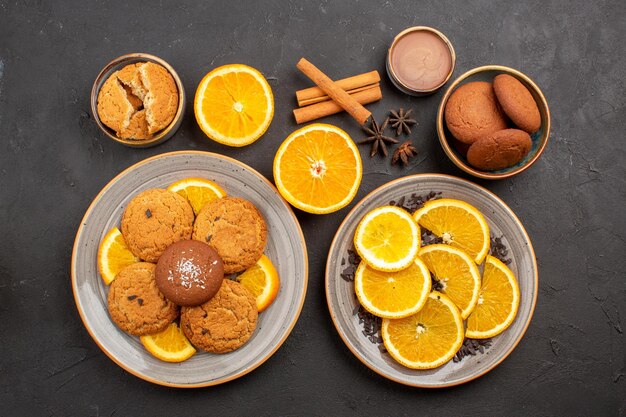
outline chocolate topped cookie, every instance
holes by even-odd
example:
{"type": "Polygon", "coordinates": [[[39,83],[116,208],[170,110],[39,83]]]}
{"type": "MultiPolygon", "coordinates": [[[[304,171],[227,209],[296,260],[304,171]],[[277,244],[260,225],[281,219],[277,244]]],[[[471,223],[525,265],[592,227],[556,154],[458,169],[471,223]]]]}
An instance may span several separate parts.
{"type": "Polygon", "coordinates": [[[537,105],[529,90],[516,78],[507,74],[500,74],[494,78],[493,87],[498,101],[504,112],[517,127],[531,134],[537,131],[541,126],[541,116],[537,105]]]}
{"type": "Polygon", "coordinates": [[[267,240],[267,228],[263,217],[254,205],[248,201],[240,198],[227,197],[208,202],[197,216],[193,229],[193,239],[206,242],[216,250],[224,263],[224,273],[229,274],[243,271],[255,264],[263,253],[267,240]]]}
{"type": "Polygon", "coordinates": [[[468,162],[473,166],[482,170],[494,170],[503,169],[514,165],[521,161],[528,153],[533,145],[530,137],[527,132],[517,129],[506,129],[497,132],[487,137],[474,142],[470,147],[467,153],[468,162]]]}
{"type": "Polygon", "coordinates": [[[180,240],[190,239],[193,228],[194,214],[191,206],[185,198],[173,192],[162,189],[150,189],[140,193],[131,200],[124,212],[121,222],[121,231],[129,248],[134,255],[145,261],[155,263],[163,251],[171,244],[180,240]]]}
{"type": "Polygon", "coordinates": [[[237,349],[247,342],[252,335],[256,327],[258,316],[255,298],[247,288],[236,282],[226,279],[215,296],[207,302],[195,307],[183,307],[181,311],[181,327],[186,337],[197,347],[212,353],[226,353],[237,349]]]}
{"type": "Polygon", "coordinates": [[[209,300],[217,293],[222,283],[224,276],[222,260],[214,249],[204,242],[191,240],[182,240],[168,246],[158,260],[155,273],[157,286],[167,299],[181,306],[196,306],[209,300]]]}
{"type": "Polygon", "coordinates": [[[497,131],[507,128],[506,120],[497,102],[492,85],[488,82],[470,82],[459,87],[454,91],[446,103],[445,112],[445,119],[447,127],[454,137],[464,143],[470,144],[497,131]]]}
{"type": "Polygon", "coordinates": [[[155,277],[155,264],[139,262],[128,266],[121,270],[109,287],[108,302],[108,310],[113,321],[123,330],[131,334],[138,336],[155,333],[165,329],[170,323],[178,317],[178,307],[173,303],[165,298],[156,286],[155,277]]]}

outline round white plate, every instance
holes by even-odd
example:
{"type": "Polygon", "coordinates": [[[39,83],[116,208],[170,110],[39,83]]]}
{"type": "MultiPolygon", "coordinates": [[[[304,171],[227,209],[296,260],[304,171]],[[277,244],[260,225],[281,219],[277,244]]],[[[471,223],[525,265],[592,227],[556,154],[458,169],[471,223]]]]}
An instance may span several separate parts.
{"type": "Polygon", "coordinates": [[[78,310],[86,328],[99,347],[116,363],[129,372],[145,380],[162,385],[182,387],[198,387],[214,385],[235,379],[253,370],[269,358],[283,343],[296,323],[305,299],[308,276],[308,263],[305,241],[299,224],[292,210],[269,181],[256,171],[242,163],[220,155],[204,152],[184,151],[159,155],[135,164],[118,175],[98,194],[87,211],[78,230],[73,249],[71,269],[72,286],[78,310]],[[275,302],[261,314],[254,334],[244,346],[228,354],[217,355],[200,351],[183,363],[167,363],[155,358],[144,349],[139,339],[122,331],[110,320],[107,308],[108,287],[104,284],[97,267],[97,251],[102,238],[112,228],[119,225],[122,214],[129,201],[141,191],[151,188],[166,188],[170,183],[188,177],[201,177],[215,181],[230,195],[250,200],[262,212],[268,227],[268,241],[265,252],[275,265],[281,279],[281,286],[275,302]]]}
{"type": "Polygon", "coordinates": [[[484,188],[462,179],[441,174],[418,174],[389,182],[370,193],[353,208],[340,226],[330,247],[326,270],[326,294],[331,317],[341,337],[353,354],[367,366],[384,377],[407,385],[432,388],[458,385],[478,377],[491,370],[506,358],[520,341],[530,322],[535,306],[538,287],[537,265],[531,242],[523,226],[509,207],[495,195],[484,188]],[[426,195],[432,192],[441,192],[441,197],[455,198],[466,201],[479,209],[488,221],[492,236],[501,237],[508,250],[508,256],[512,262],[508,265],[518,279],[521,295],[520,306],[515,320],[507,330],[493,339],[491,347],[482,354],[467,356],[457,363],[451,361],[441,367],[430,370],[412,370],[397,363],[386,353],[381,353],[377,345],[371,342],[363,333],[363,329],[355,312],[358,308],[353,282],[346,281],[340,275],[349,264],[347,251],[353,248],[353,236],[358,223],[366,213],[377,207],[390,204],[392,200],[398,201],[402,196],[426,195]]]}

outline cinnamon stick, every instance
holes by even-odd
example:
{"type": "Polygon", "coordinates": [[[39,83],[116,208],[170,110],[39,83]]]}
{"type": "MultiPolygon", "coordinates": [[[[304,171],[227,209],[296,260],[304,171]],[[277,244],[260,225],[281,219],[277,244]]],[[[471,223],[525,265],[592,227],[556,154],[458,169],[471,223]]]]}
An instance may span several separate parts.
{"type": "Polygon", "coordinates": [[[341,88],[327,76],[311,63],[303,58],[295,65],[333,100],[337,104],[346,111],[361,125],[365,124],[372,114],[354,98],[341,88]]]}
{"type": "MultiPolygon", "coordinates": [[[[362,91],[380,82],[380,76],[377,70],[342,79],[335,81],[335,84],[350,94],[362,91]]],[[[325,101],[330,99],[323,90],[318,87],[311,87],[303,90],[296,91],[296,97],[298,102],[298,106],[303,107],[307,105],[314,104],[318,102],[325,101]]]]}
{"type": "MultiPolygon", "coordinates": [[[[323,117],[338,113],[345,109],[331,99],[326,101],[299,108],[293,110],[293,112],[295,119],[298,124],[305,123],[323,117]]],[[[382,92],[378,84],[352,95],[351,96],[354,100],[361,104],[368,104],[380,100],[382,97],[382,92]]]]}

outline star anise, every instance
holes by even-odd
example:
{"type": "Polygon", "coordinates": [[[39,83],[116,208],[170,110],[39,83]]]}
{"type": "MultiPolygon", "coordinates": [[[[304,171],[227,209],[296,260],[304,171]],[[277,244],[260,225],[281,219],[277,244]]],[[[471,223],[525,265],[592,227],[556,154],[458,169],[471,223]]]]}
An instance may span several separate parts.
{"type": "Polygon", "coordinates": [[[417,124],[417,121],[414,119],[409,118],[409,117],[413,111],[411,108],[406,113],[402,107],[398,111],[392,110],[390,112],[391,115],[390,120],[391,126],[396,129],[396,136],[398,136],[403,132],[407,134],[407,135],[411,133],[410,126],[417,124]]]}
{"type": "Polygon", "coordinates": [[[363,130],[370,136],[358,143],[363,144],[372,143],[370,154],[370,158],[376,155],[380,149],[382,154],[386,157],[388,155],[386,143],[395,144],[399,142],[398,140],[384,135],[384,132],[389,122],[389,118],[385,119],[382,125],[379,125],[373,117],[372,118],[370,127],[363,126],[363,130]]]}
{"type": "Polygon", "coordinates": [[[408,165],[409,159],[417,154],[417,149],[415,148],[410,140],[408,140],[401,144],[396,150],[393,155],[392,160],[392,164],[396,164],[400,159],[404,166],[408,165]]]}

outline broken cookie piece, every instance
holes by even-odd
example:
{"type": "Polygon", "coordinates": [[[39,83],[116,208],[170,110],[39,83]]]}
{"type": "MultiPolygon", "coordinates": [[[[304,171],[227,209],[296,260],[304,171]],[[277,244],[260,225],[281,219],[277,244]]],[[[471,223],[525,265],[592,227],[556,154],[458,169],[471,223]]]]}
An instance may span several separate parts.
{"type": "Polygon", "coordinates": [[[163,66],[150,62],[140,62],[127,65],[120,70],[113,73],[104,83],[98,95],[98,101],[97,108],[99,117],[104,124],[116,132],[117,136],[123,139],[132,139],[141,140],[150,139],[152,135],[167,127],[174,119],[178,106],[178,89],[172,76],[163,66]]]}

